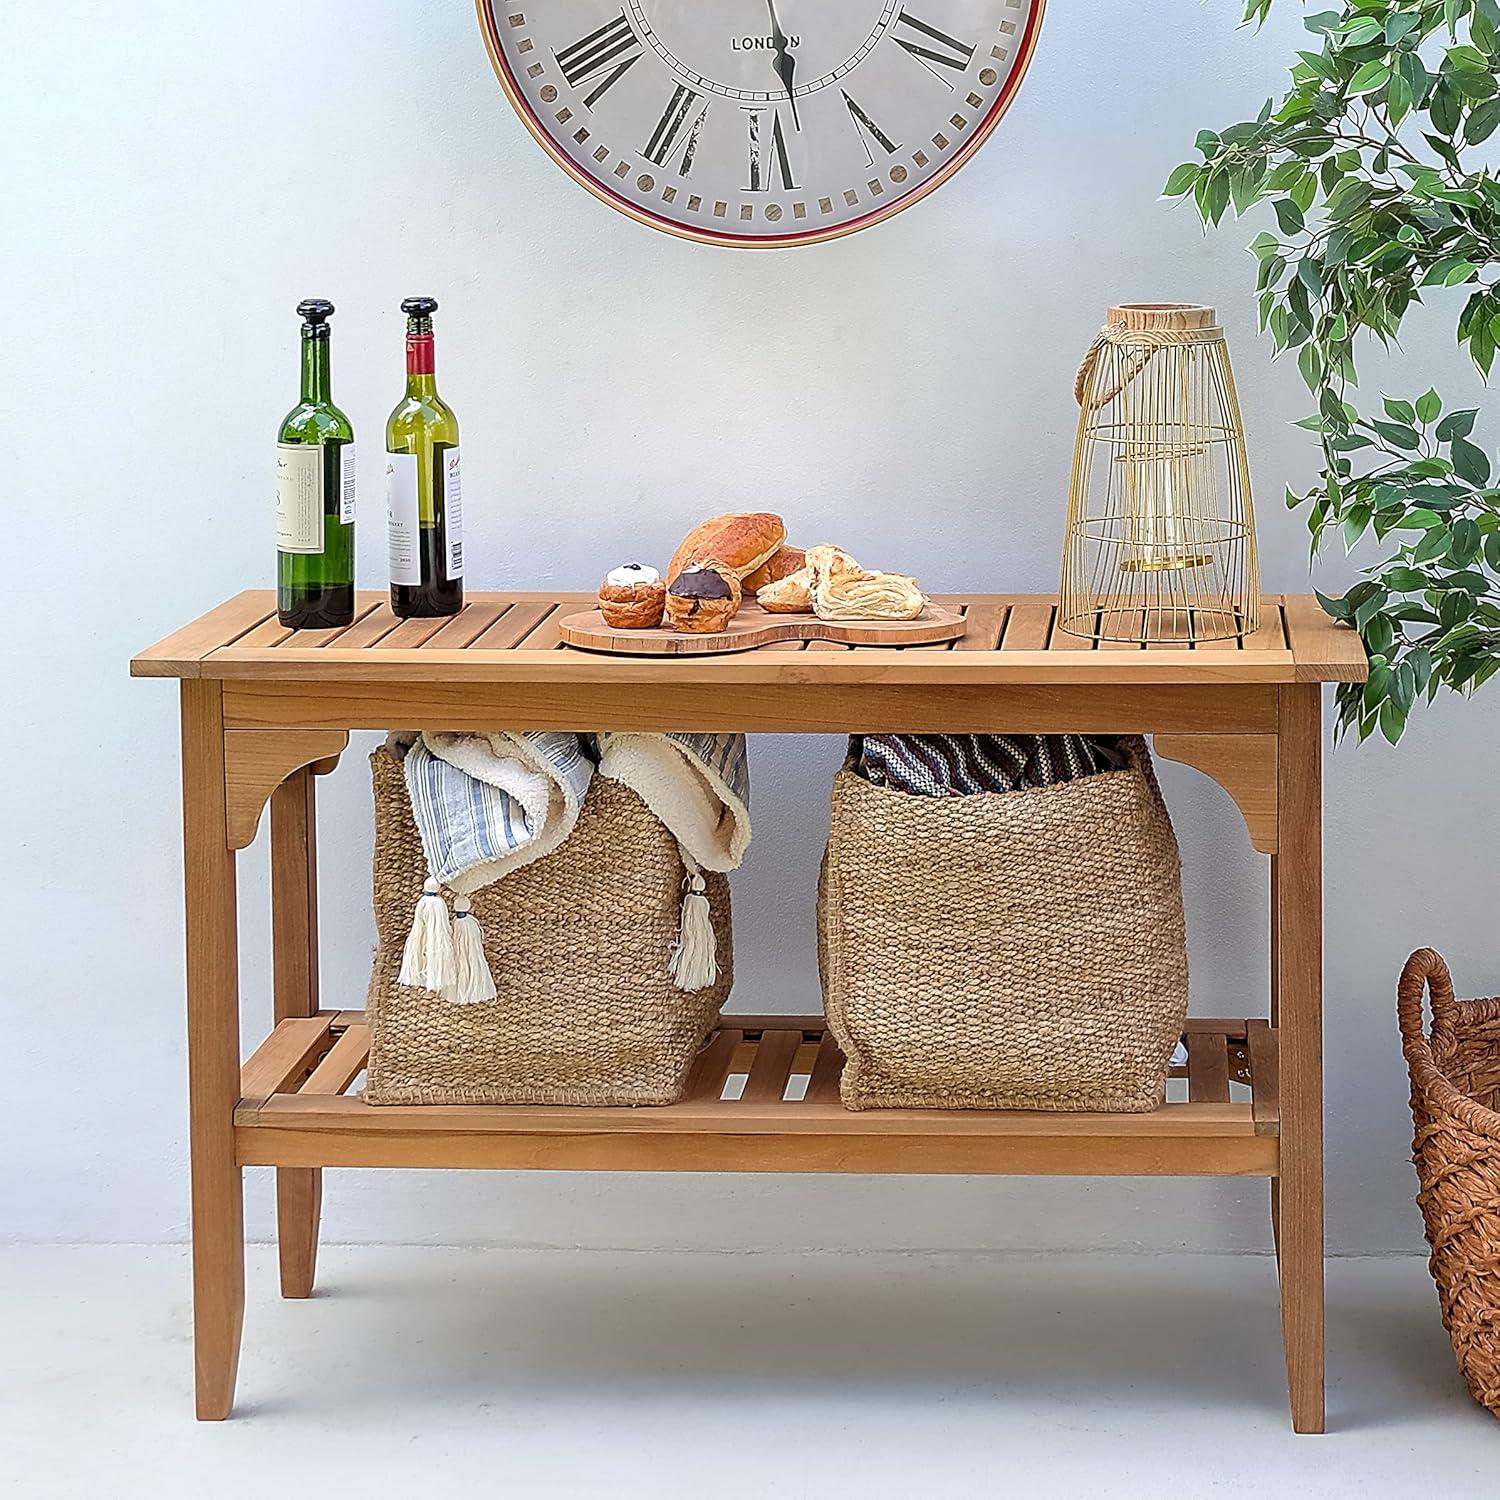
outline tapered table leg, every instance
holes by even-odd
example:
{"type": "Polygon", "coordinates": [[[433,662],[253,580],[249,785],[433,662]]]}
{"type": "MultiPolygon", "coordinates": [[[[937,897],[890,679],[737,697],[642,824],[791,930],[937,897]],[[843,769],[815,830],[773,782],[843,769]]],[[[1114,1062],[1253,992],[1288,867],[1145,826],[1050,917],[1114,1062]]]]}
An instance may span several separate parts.
{"type": "MultiPolygon", "coordinates": [[[[1277,855],[1273,853],[1269,858],[1271,927],[1270,938],[1270,1021],[1273,1028],[1279,1025],[1279,947],[1276,917],[1279,895],[1277,855]]],[[[1280,1250],[1280,1180],[1273,1176],[1269,1181],[1269,1204],[1274,1248],[1279,1264],[1280,1250]]]]}
{"type": "Polygon", "coordinates": [[[1280,1043],[1280,1176],[1276,1202],[1282,1323],[1293,1425],[1297,1432],[1314,1433],[1324,1429],[1324,1250],[1322,1052],[1321,688],[1316,684],[1282,687],[1278,768],[1279,837],[1272,919],[1275,932],[1277,1020],[1280,1043]]]}
{"type": "MultiPolygon", "coordinates": [[[[272,795],[270,817],[274,1011],[276,1020],[314,1015],[319,1007],[319,990],[315,778],[309,766],[293,773],[272,795]]],[[[322,1173],[317,1168],[280,1168],[275,1175],[281,1294],[286,1298],[310,1297],[314,1286],[322,1191],[322,1173]]]]}
{"type": "Polygon", "coordinates": [[[221,687],[217,680],[185,679],[181,687],[186,916],[187,1033],[189,1074],[196,1407],[200,1420],[227,1418],[233,1403],[243,1318],[244,1274],[242,1174],[235,1157],[233,1113],[239,1100],[240,1064],[235,856],[227,832],[221,687]]]}

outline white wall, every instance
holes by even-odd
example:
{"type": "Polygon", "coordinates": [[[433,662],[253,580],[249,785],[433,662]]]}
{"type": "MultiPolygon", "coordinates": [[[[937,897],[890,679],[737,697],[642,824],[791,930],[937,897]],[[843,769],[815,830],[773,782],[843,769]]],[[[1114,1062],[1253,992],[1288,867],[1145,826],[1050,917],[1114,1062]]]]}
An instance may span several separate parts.
{"type": "MultiPolygon", "coordinates": [[[[501,97],[466,0],[266,0],[253,6],[9,2],[0,131],[8,180],[0,243],[6,297],[1,455],[10,556],[1,646],[12,749],[3,797],[0,1234],[32,1239],[180,1239],[186,1214],[175,700],[170,684],[127,681],[127,656],[231,592],[271,579],[270,447],[295,385],[295,301],[316,293],[336,301],[335,390],[361,436],[361,582],[383,581],[378,432],[400,382],[400,297],[439,296],[442,384],[463,420],[473,587],[586,587],[622,556],[665,558],[689,523],[724,507],[775,507],[808,542],[830,537],[940,588],[1052,588],[1073,422],[1072,370],[1109,301],[1184,297],[1218,303],[1232,341],[1249,426],[1268,588],[1306,587],[1305,531],[1279,504],[1283,484],[1311,472],[1299,380],[1254,337],[1244,225],[1208,237],[1154,194],[1199,128],[1255,112],[1296,45],[1298,7],[1285,0],[1261,36],[1236,31],[1237,1],[1144,6],[1053,0],[1030,76],[993,140],[951,184],[890,224],[822,247],[756,257],[694,246],[640,228],[592,200],[543,159],[501,97]]],[[[1264,1247],[1267,1237],[1260,1183],[346,1174],[330,1176],[325,1224],[331,1238],[629,1245],[1264,1247]]],[[[1470,990],[1495,986],[1493,750],[1500,691],[1420,716],[1401,750],[1338,748],[1326,766],[1330,1244],[1339,1251],[1410,1248],[1418,1241],[1392,983],[1409,946],[1441,944],[1470,990]]],[[[741,1009],[816,1005],[809,912],[834,741],[792,739],[755,745],[756,847],[736,887],[741,1009]]],[[[1198,1009],[1256,1008],[1264,992],[1265,874],[1227,797],[1193,771],[1164,772],[1185,852],[1198,1009]]],[[[368,792],[353,752],[324,798],[325,972],[330,1003],[359,1003],[368,956],[368,792]]],[[[246,1040],[262,1034],[270,1010],[263,843],[242,860],[246,1040]]],[[[1436,319],[1412,333],[1393,388],[1477,390],[1436,319]]],[[[268,1173],[251,1173],[252,1228],[267,1230],[268,1173]]]]}

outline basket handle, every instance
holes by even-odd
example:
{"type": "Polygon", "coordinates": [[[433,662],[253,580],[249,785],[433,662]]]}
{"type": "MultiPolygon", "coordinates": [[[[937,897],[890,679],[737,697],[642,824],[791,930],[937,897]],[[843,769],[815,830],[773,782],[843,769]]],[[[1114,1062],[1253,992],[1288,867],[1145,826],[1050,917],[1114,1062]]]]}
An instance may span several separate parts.
{"type": "MultiPolygon", "coordinates": [[[[1409,956],[1398,984],[1398,1016],[1414,1094],[1424,1094],[1430,1110],[1447,1112],[1464,1130],[1500,1143],[1500,1115],[1478,1102],[1455,1085],[1438,1064],[1427,1037],[1423,1035],[1422,1010],[1424,990],[1430,993],[1434,1036],[1455,1029],[1460,1005],[1455,1001],[1448,967],[1441,955],[1430,949],[1419,949],[1409,956]]],[[[1500,1000],[1462,1002],[1472,1008],[1472,1019],[1484,1022],[1500,1019],[1500,1000]]]]}
{"type": "Polygon", "coordinates": [[[1423,1023],[1423,1006],[1424,992],[1430,993],[1434,1032],[1452,1030],[1458,1012],[1449,969],[1441,954],[1429,948],[1413,951],[1407,960],[1398,983],[1398,1017],[1404,1048],[1410,1058],[1412,1046],[1425,1049],[1426,1041],[1423,1023]]]}

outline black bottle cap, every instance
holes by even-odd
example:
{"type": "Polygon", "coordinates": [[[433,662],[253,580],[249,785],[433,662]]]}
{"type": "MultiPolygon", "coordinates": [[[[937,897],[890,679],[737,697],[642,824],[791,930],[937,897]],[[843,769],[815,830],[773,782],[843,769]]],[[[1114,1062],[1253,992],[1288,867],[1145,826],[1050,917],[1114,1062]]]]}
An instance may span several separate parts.
{"type": "Polygon", "coordinates": [[[430,297],[419,297],[406,298],[400,305],[402,311],[410,317],[428,317],[439,308],[436,300],[430,297]]]}
{"type": "Polygon", "coordinates": [[[298,303],[297,312],[304,320],[301,332],[303,340],[321,341],[330,339],[331,330],[326,320],[335,312],[334,304],[324,299],[308,299],[298,303]]]}

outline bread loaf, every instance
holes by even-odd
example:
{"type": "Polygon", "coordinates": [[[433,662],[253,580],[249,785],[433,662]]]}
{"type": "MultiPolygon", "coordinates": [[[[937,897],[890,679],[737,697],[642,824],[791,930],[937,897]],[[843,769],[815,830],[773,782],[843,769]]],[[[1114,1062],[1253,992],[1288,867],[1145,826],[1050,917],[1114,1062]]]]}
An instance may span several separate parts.
{"type": "Polygon", "coordinates": [[[781,517],[771,513],[732,513],[706,520],[691,531],[674,553],[666,575],[669,587],[682,571],[693,565],[711,561],[731,572],[741,581],[768,561],[785,541],[785,527],[781,517]]]}
{"type": "Polygon", "coordinates": [[[765,563],[742,580],[745,594],[753,594],[768,586],[779,582],[803,569],[806,562],[806,554],[803,549],[783,544],[765,563]]]}

